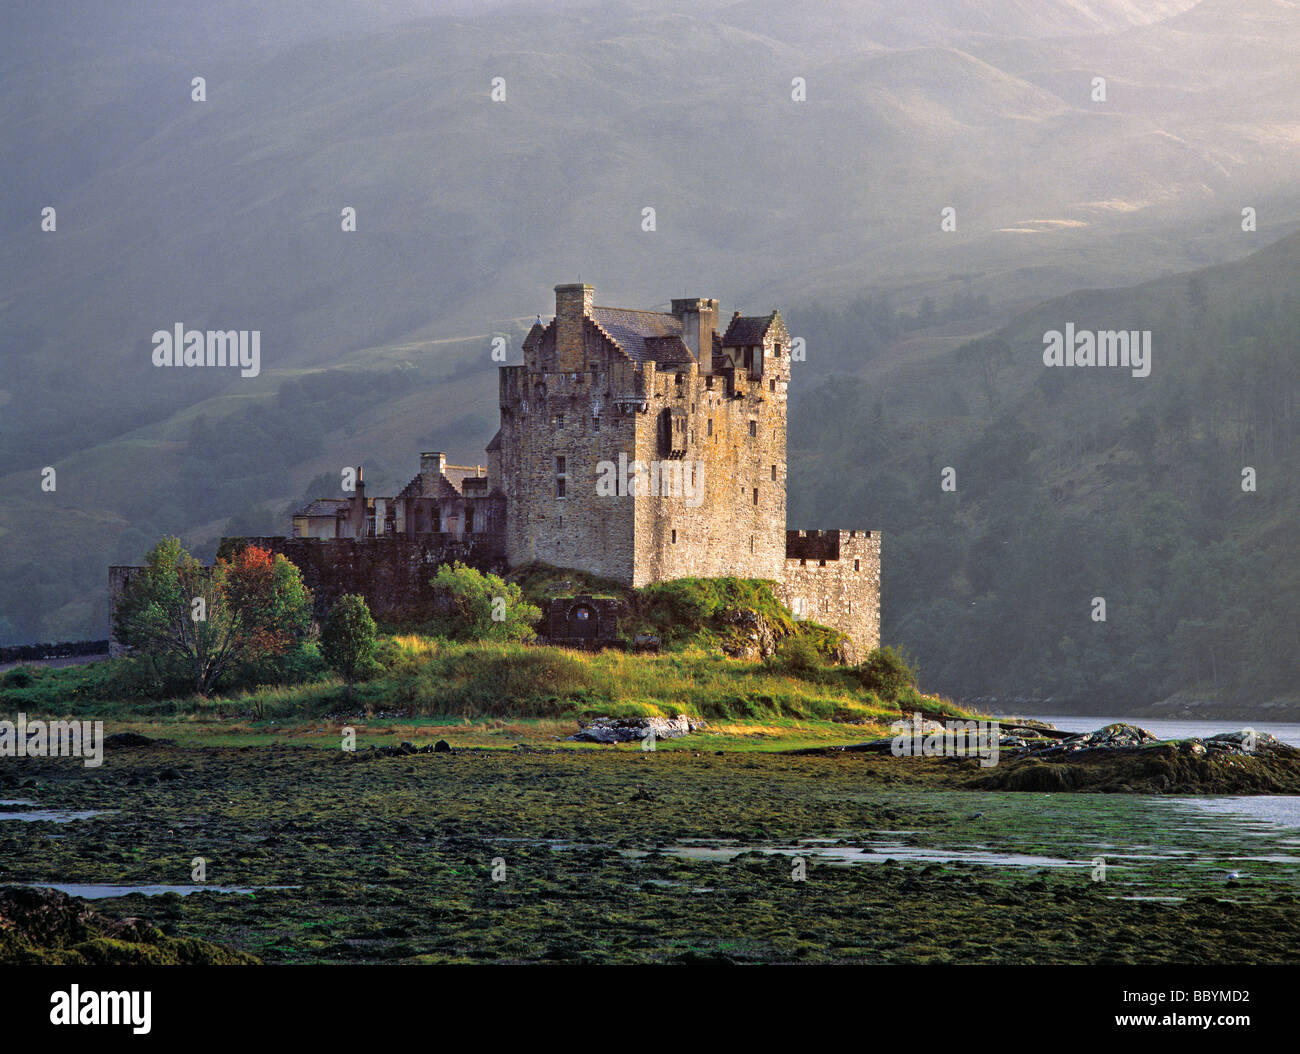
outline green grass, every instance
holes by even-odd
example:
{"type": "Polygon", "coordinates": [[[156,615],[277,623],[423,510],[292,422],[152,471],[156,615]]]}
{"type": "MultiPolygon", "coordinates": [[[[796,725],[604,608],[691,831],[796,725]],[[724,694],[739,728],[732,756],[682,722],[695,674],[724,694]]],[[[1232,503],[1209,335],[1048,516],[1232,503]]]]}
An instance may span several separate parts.
{"type": "MultiPolygon", "coordinates": [[[[0,679],[0,712],[86,717],[179,729],[236,725],[236,736],[274,737],[316,726],[324,719],[352,715],[365,719],[389,714],[424,725],[456,721],[485,724],[495,721],[553,723],[540,731],[520,733],[518,742],[555,737],[562,721],[567,734],[590,718],[689,715],[733,730],[718,741],[730,747],[779,742],[818,743],[864,737],[899,716],[899,705],[863,690],[850,667],[819,667],[794,672],[778,664],[729,659],[695,646],[650,656],[615,650],[587,652],[515,643],[457,643],[410,635],[385,638],[381,651],[385,672],[357,685],[350,705],[337,678],[321,676],[297,684],[269,685],[202,698],[194,695],[155,699],[118,695],[123,659],[62,668],[29,667],[0,679]],[[756,735],[740,726],[761,726],[768,730],[756,735]]],[[[960,713],[954,706],[934,697],[915,696],[912,705],[960,713]]]]}

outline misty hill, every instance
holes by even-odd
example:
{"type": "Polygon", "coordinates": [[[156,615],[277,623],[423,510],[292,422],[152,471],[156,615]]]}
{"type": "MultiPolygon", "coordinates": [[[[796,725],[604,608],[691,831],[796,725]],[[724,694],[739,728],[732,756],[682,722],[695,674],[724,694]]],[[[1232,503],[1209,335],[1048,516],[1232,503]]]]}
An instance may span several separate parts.
{"type": "MultiPolygon", "coordinates": [[[[970,443],[989,429],[984,394],[953,371],[952,349],[1045,298],[1087,286],[1120,286],[1242,257],[1300,221],[1300,196],[1290,184],[1300,147],[1290,106],[1300,64],[1300,9],[1263,0],[1152,3],[960,0],[821,4],[811,13],[771,0],[636,6],[456,7],[440,17],[413,0],[357,5],[146,3],[109,17],[90,2],[57,1],[16,14],[0,50],[0,140],[8,146],[6,193],[0,197],[0,479],[8,499],[0,511],[0,636],[13,641],[102,635],[104,567],[134,560],[165,530],[202,549],[224,530],[283,529],[285,509],[360,458],[375,486],[402,483],[421,447],[472,461],[494,430],[491,335],[517,336],[561,280],[594,280],[604,301],[652,307],[681,292],[722,297],[724,310],[782,308],[809,337],[807,389],[835,373],[861,376],[861,405],[792,422],[791,449],[809,468],[792,507],[817,520],[910,529],[882,464],[870,466],[878,491],[832,475],[845,437],[871,445],[888,433],[870,417],[877,395],[902,430],[942,429],[970,443]],[[262,330],[262,375],[244,381],[214,370],[158,370],[149,363],[150,334],[174,325],[262,330]],[[1259,209],[1260,234],[1240,232],[1242,205],[1259,209]],[[58,232],[39,231],[40,209],[58,207],[58,232]],[[39,491],[41,467],[58,469],[57,493],[39,491]],[[957,208],[957,231],[940,232],[939,209],[957,208]],[[357,232],[339,231],[343,206],[357,208],[357,232]],[[207,102],[190,101],[191,78],[207,78],[207,102]],[[1091,80],[1107,77],[1107,103],[1090,100],[1091,80]],[[792,78],[807,80],[807,102],[791,101],[792,78]],[[657,209],[657,230],[640,230],[643,207],[657,209]],[[488,97],[495,76],[506,78],[505,102],[488,97]]],[[[1036,430],[1068,408],[1008,369],[998,407],[1036,430]]],[[[913,432],[900,432],[895,469],[904,479],[914,464],[913,432]]],[[[1063,454],[1048,485],[1068,486],[1073,468],[1063,454]]],[[[1094,492],[1080,466],[1075,494],[1094,492]]],[[[1073,424],[1092,428],[1081,403],[1073,424]]]]}

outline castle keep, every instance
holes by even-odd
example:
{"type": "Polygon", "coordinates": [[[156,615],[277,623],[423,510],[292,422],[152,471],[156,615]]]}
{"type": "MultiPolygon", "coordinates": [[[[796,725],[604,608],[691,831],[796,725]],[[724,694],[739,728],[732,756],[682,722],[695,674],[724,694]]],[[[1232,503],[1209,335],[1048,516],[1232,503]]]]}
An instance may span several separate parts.
{"type": "MultiPolygon", "coordinates": [[[[553,320],[535,324],[522,343],[523,362],[499,370],[500,428],[486,449],[486,466],[451,466],[442,453],[422,453],[419,473],[394,497],[366,497],[363,477],[350,497],[314,501],[293,516],[293,537],[246,539],[293,559],[323,606],[344,592],[360,592],[381,615],[424,601],[435,565],[454,559],[494,572],[535,561],[582,570],[633,586],[680,577],[738,576],[770,579],[794,614],[843,630],[858,657],[879,644],[880,535],[865,530],[791,531],[786,528],[786,433],[791,340],[780,315],[733,316],[721,330],[716,299],[677,299],[667,313],[595,306],[592,285],[557,285],[553,320]]],[[[129,568],[112,568],[110,590],[119,590],[129,568]]]]}

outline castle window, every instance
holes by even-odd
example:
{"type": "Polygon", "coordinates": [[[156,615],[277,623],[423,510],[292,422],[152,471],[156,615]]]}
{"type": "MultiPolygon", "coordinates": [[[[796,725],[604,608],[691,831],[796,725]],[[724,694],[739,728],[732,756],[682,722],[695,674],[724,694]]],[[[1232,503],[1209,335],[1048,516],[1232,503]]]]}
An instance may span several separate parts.
{"type": "Polygon", "coordinates": [[[775,392],[776,390],[776,379],[772,378],[769,382],[769,387],[770,391],[775,392]]]}
{"type": "Polygon", "coordinates": [[[564,428],[564,414],[561,413],[556,415],[556,420],[555,418],[557,428],[564,428]]]}
{"type": "Polygon", "coordinates": [[[774,355],[776,358],[780,358],[782,353],[782,347],[779,343],[774,346],[774,355]]]}
{"type": "Polygon", "coordinates": [[[824,559],[820,559],[819,562],[819,566],[821,567],[825,567],[826,565],[826,560],[824,559]]]}
{"type": "Polygon", "coordinates": [[[556,464],[556,498],[564,498],[566,495],[567,477],[567,459],[563,456],[557,456],[555,460],[556,464]]]}
{"type": "Polygon", "coordinates": [[[755,553],[755,540],[754,536],[751,536],[750,541],[750,549],[751,553],[755,553]]]}
{"type": "Polygon", "coordinates": [[[712,437],[713,433],[713,419],[707,419],[707,435],[712,437]]]}
{"type": "Polygon", "coordinates": [[[562,476],[556,478],[556,497],[561,499],[566,497],[566,478],[562,476]]]}
{"type": "Polygon", "coordinates": [[[854,572],[860,571],[860,559],[854,559],[854,572]]]}
{"type": "Polygon", "coordinates": [[[671,544],[676,544],[677,540],[677,532],[675,529],[671,531],[671,544]]]}
{"type": "Polygon", "coordinates": [[[712,375],[708,375],[706,378],[706,389],[712,390],[714,386],[714,379],[712,375]]]}
{"type": "Polygon", "coordinates": [[[474,533],[474,524],[475,520],[474,511],[472,508],[467,506],[465,514],[465,533],[474,533]]]}
{"type": "Polygon", "coordinates": [[[758,488],[753,488],[753,505],[756,506],[758,505],[758,488]]]}
{"type": "Polygon", "coordinates": [[[556,456],[556,474],[565,474],[567,470],[566,467],[566,456],[556,456]]]}
{"type": "Polygon", "coordinates": [[[772,464],[771,469],[771,479],[776,482],[777,479],[777,466],[772,464]]]}
{"type": "Polygon", "coordinates": [[[752,437],[756,437],[757,431],[757,422],[753,420],[749,421],[749,435],[752,437]]]}

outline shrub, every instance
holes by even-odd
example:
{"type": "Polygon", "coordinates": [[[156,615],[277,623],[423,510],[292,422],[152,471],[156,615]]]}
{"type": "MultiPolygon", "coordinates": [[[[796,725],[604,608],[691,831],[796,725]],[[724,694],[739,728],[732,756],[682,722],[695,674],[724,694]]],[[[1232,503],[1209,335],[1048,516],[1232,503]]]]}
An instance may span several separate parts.
{"type": "Polygon", "coordinates": [[[775,654],[768,664],[780,668],[792,673],[801,674],[813,672],[821,667],[822,657],[815,642],[807,636],[797,635],[784,638],[778,643],[775,654]]]}
{"type": "Polygon", "coordinates": [[[916,674],[902,653],[890,646],[874,649],[856,669],[863,687],[885,700],[896,701],[906,694],[916,692],[916,674]]]}
{"type": "Polygon", "coordinates": [[[518,585],[506,582],[495,574],[484,574],[478,570],[458,562],[439,567],[431,583],[446,614],[433,622],[436,634],[455,640],[529,641],[536,637],[533,627],[542,617],[541,610],[527,601],[518,585]]]}
{"type": "Polygon", "coordinates": [[[33,679],[31,673],[26,669],[20,667],[12,670],[6,673],[3,678],[3,685],[5,689],[14,688],[25,688],[31,685],[33,679]]]}

